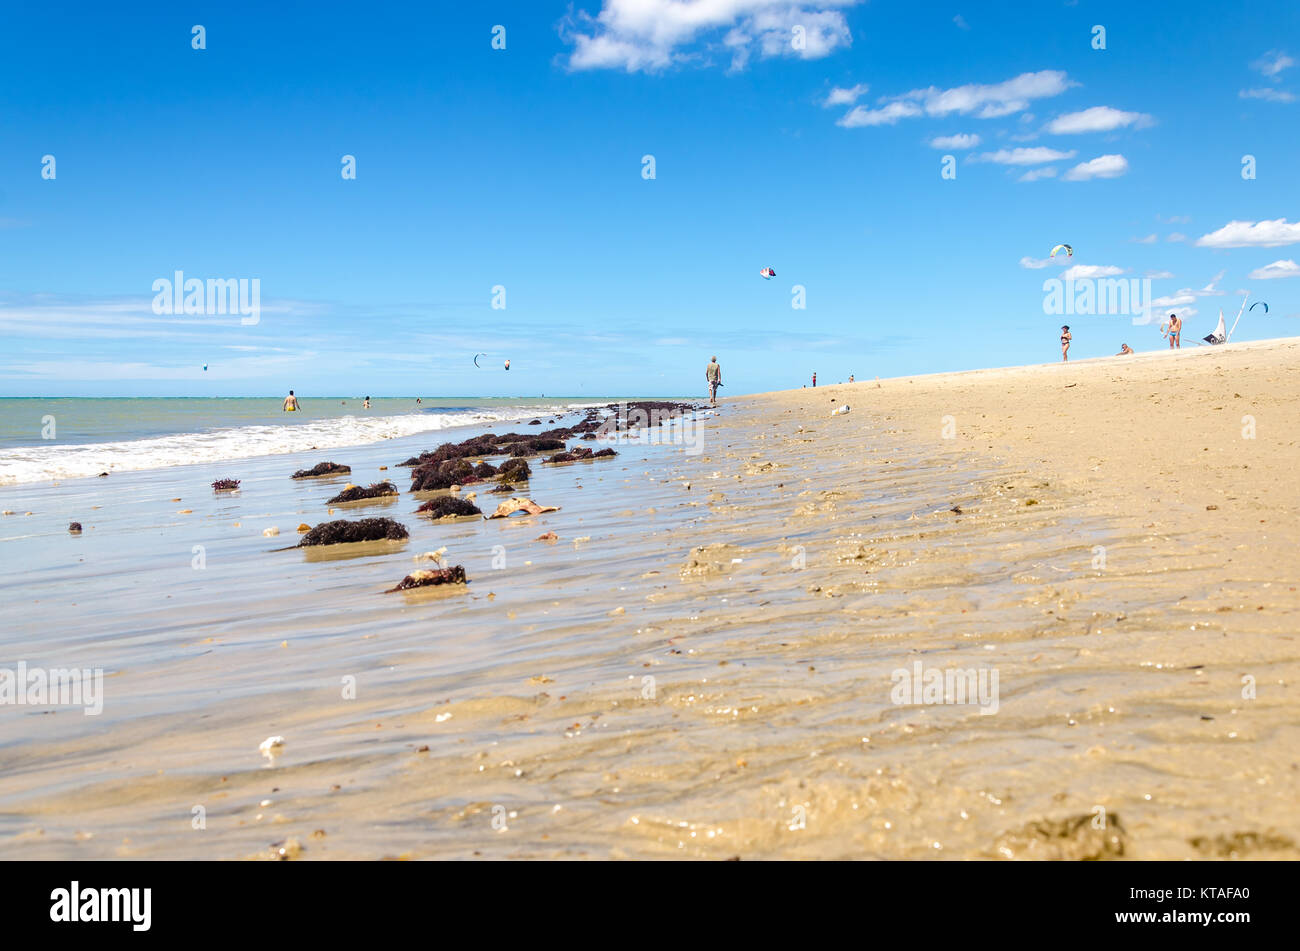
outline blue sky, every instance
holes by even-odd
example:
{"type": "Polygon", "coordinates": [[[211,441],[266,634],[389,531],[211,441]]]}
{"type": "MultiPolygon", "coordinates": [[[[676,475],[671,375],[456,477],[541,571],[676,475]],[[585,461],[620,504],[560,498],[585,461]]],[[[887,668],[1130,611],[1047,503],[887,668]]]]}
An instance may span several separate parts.
{"type": "Polygon", "coordinates": [[[1242,290],[1270,303],[1243,319],[1235,340],[1300,332],[1300,194],[1295,173],[1300,136],[1300,4],[1259,0],[1230,11],[1219,3],[936,3],[744,0],[535,2],[466,4],[136,4],[128,14],[93,4],[7,6],[0,42],[0,395],[255,395],[283,393],[403,395],[672,394],[699,392],[708,356],[721,356],[729,395],[828,381],[1056,360],[1059,324],[1072,324],[1075,358],[1161,346],[1159,331],[1122,317],[1043,314],[1043,280],[1065,275],[1152,278],[1159,312],[1182,311],[1187,345],[1236,312],[1242,290]],[[260,322],[245,327],[236,316],[154,314],[154,282],[179,270],[188,278],[260,280],[260,322]],[[1043,263],[1058,242],[1072,245],[1074,258],[1043,263]],[[356,156],[356,179],[341,177],[343,155],[356,156]],[[206,49],[192,49],[193,25],[204,26],[206,49]],[[494,25],[505,26],[505,49],[492,49],[494,25]],[[54,155],[55,178],[42,178],[44,155],[54,155]],[[496,286],[505,287],[505,309],[491,307],[496,286]],[[1245,155],[1254,156],[1255,178],[1242,178],[1245,155]],[[654,156],[654,179],[643,178],[644,155],[654,156]],[[945,155],[955,162],[956,178],[941,176],[945,155]],[[791,307],[800,285],[807,308],[791,307]]]}

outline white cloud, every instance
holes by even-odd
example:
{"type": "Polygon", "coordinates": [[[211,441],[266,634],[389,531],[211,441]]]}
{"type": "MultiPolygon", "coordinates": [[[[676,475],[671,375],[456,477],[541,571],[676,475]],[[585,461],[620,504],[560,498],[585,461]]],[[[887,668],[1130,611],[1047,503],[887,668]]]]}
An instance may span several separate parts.
{"type": "Polygon", "coordinates": [[[963,30],[970,30],[971,28],[962,15],[958,14],[953,19],[954,24],[959,28],[963,30]]]}
{"type": "Polygon", "coordinates": [[[1163,279],[1172,279],[1175,275],[1168,271],[1159,270],[1161,271],[1150,271],[1146,272],[1145,277],[1152,280],[1163,279]]]}
{"type": "Polygon", "coordinates": [[[997,164],[1027,166],[1047,163],[1074,157],[1078,153],[1075,151],[1063,152],[1045,147],[1002,149],[995,152],[982,153],[971,161],[991,162],[997,164]]]}
{"type": "Polygon", "coordinates": [[[1042,269],[1057,263],[1050,258],[1044,259],[1033,258],[1026,256],[1021,258],[1019,263],[1022,268],[1031,269],[1042,269]]]}
{"type": "Polygon", "coordinates": [[[1166,241],[1175,243],[1178,242],[1182,242],[1187,240],[1187,235],[1180,232],[1172,232],[1167,236],[1166,241]]]}
{"type": "Polygon", "coordinates": [[[953,149],[957,150],[977,147],[982,140],[978,134],[955,134],[948,136],[941,136],[931,139],[929,143],[931,147],[944,150],[953,149]]]}
{"type": "Polygon", "coordinates": [[[1054,178],[1057,174],[1057,169],[1053,166],[1048,166],[1042,168],[1032,169],[1021,175],[1017,180],[1021,182],[1031,182],[1046,178],[1054,178]]]}
{"type": "Polygon", "coordinates": [[[898,96],[882,97],[880,106],[873,110],[858,106],[838,122],[847,127],[891,125],[902,119],[922,116],[943,117],[955,114],[972,115],[978,118],[994,118],[1022,111],[1035,99],[1055,96],[1078,84],[1069,80],[1063,71],[1045,70],[1032,73],[1025,73],[997,84],[972,84],[946,89],[935,87],[918,88],[898,96]]]}
{"type": "Polygon", "coordinates": [[[845,128],[896,124],[899,119],[918,116],[922,114],[921,108],[910,102],[893,102],[886,106],[874,110],[858,105],[836,123],[845,128]]]}
{"type": "Polygon", "coordinates": [[[1128,169],[1127,160],[1121,154],[1107,154],[1077,165],[1065,174],[1064,180],[1071,181],[1084,181],[1096,178],[1112,178],[1120,176],[1126,173],[1128,169]]]}
{"type": "Polygon", "coordinates": [[[603,0],[601,11],[595,16],[581,12],[565,21],[561,35],[574,46],[567,65],[574,70],[613,68],[630,72],[659,70],[697,57],[711,49],[723,49],[732,55],[731,68],[742,69],[755,51],[764,57],[787,56],[817,60],[853,42],[842,8],[855,6],[862,0],[808,0],[805,6],[789,0],[603,0]]]}
{"type": "Polygon", "coordinates": [[[856,102],[858,98],[867,92],[870,87],[866,84],[858,84],[851,87],[834,87],[823,102],[823,107],[829,107],[845,105],[851,105],[856,102]]]}
{"type": "Polygon", "coordinates": [[[1275,79],[1285,70],[1294,65],[1296,61],[1286,54],[1275,50],[1270,50],[1264,54],[1257,60],[1250,67],[1271,79],[1275,79]]]}
{"type": "Polygon", "coordinates": [[[1290,103],[1296,101],[1296,96],[1288,91],[1266,88],[1243,89],[1239,91],[1239,97],[1245,99],[1257,99],[1285,103],[1290,103]]]}
{"type": "Polygon", "coordinates": [[[1109,131],[1129,126],[1140,128],[1152,123],[1152,116],[1137,112],[1126,112],[1106,106],[1097,106],[1077,112],[1062,115],[1050,122],[1045,130],[1053,134],[1072,134],[1109,131]]]}
{"type": "Polygon", "coordinates": [[[1202,236],[1195,242],[1196,246],[1219,248],[1252,247],[1276,247],[1300,242],[1300,221],[1289,224],[1286,218],[1254,222],[1233,220],[1218,230],[1202,236]]]}
{"type": "Polygon", "coordinates": [[[1069,280],[1087,279],[1111,277],[1125,273],[1125,269],[1116,266],[1086,265],[1078,264],[1067,269],[1062,275],[1062,279],[1069,280]]]}
{"type": "Polygon", "coordinates": [[[1153,233],[1141,238],[1132,238],[1129,240],[1135,243],[1150,244],[1157,243],[1158,237],[1155,233],[1153,233]]]}
{"type": "Polygon", "coordinates": [[[1249,278],[1253,280],[1259,280],[1276,279],[1300,276],[1300,266],[1293,260],[1279,260],[1250,272],[1249,278]]]}

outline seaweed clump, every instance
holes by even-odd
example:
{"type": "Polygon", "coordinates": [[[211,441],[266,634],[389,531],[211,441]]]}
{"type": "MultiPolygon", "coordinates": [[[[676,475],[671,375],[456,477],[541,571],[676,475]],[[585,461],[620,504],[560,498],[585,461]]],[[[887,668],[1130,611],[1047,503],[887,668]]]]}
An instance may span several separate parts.
{"type": "Polygon", "coordinates": [[[388,589],[385,593],[401,591],[427,586],[449,584],[464,584],[468,581],[464,567],[459,565],[443,569],[418,570],[404,577],[395,587],[388,589]]]}
{"type": "Polygon", "coordinates": [[[219,479],[210,484],[214,491],[222,492],[223,491],[233,491],[239,488],[241,480],[233,479],[219,479]]]}
{"type": "Polygon", "coordinates": [[[369,518],[356,521],[338,520],[319,524],[304,535],[296,547],[304,547],[381,540],[403,540],[409,537],[408,531],[403,525],[389,518],[369,518]]]}
{"type": "Polygon", "coordinates": [[[424,514],[434,519],[450,517],[471,516],[482,515],[481,510],[470,501],[452,496],[444,496],[424,503],[416,509],[417,514],[424,514]]]}
{"type": "Polygon", "coordinates": [[[390,481],[383,481],[364,488],[357,486],[350,486],[330,499],[326,504],[330,505],[391,496],[396,496],[398,491],[395,485],[390,481]]]}
{"type": "Polygon", "coordinates": [[[482,480],[475,475],[473,467],[464,458],[453,458],[435,462],[430,462],[422,465],[412,471],[412,480],[411,491],[429,491],[449,488],[453,485],[474,483],[482,480]]]}
{"type": "Polygon", "coordinates": [[[503,482],[525,482],[531,477],[531,469],[527,461],[521,458],[511,458],[502,463],[496,474],[497,478],[503,482]]]}
{"type": "Polygon", "coordinates": [[[546,463],[562,463],[612,457],[618,454],[611,448],[606,448],[596,451],[584,447],[580,447],[572,450],[559,453],[543,460],[546,463]]]}
{"type": "Polygon", "coordinates": [[[292,479],[299,479],[341,474],[351,472],[350,466],[324,461],[311,469],[299,470],[292,475],[292,479]]]}

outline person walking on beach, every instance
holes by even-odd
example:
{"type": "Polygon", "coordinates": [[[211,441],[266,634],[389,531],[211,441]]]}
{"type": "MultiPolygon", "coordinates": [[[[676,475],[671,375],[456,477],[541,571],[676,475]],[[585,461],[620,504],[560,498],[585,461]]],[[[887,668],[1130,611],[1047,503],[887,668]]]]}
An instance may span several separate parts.
{"type": "Polygon", "coordinates": [[[1061,335],[1060,339],[1063,362],[1068,362],[1068,351],[1072,338],[1072,334],[1068,325],[1063,325],[1061,329],[1061,335]]]}
{"type": "Polygon", "coordinates": [[[711,356],[711,361],[706,368],[706,380],[709,386],[710,400],[710,406],[716,406],[716,395],[718,387],[721,385],[721,369],[716,356],[711,356]]]}
{"type": "Polygon", "coordinates": [[[855,382],[854,375],[850,373],[849,379],[849,383],[853,383],[855,382]]]}
{"type": "Polygon", "coordinates": [[[816,385],[817,376],[815,370],[812,375],[812,387],[816,389],[816,385]]]}
{"type": "Polygon", "coordinates": [[[288,396],[285,398],[282,409],[285,412],[293,412],[300,409],[297,398],[295,396],[293,390],[290,390],[288,396]]]}
{"type": "Polygon", "coordinates": [[[1164,333],[1166,325],[1168,329],[1165,335],[1168,337],[1171,349],[1177,348],[1181,348],[1180,338],[1181,326],[1181,320],[1175,313],[1171,313],[1166,324],[1161,326],[1164,333]]]}

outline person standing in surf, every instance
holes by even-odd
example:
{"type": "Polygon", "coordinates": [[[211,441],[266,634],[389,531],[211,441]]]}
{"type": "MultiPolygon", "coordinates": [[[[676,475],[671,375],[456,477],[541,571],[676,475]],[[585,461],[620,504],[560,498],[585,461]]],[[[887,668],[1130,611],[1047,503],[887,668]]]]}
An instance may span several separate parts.
{"type": "Polygon", "coordinates": [[[1175,313],[1171,313],[1169,317],[1166,325],[1162,325],[1162,332],[1167,325],[1167,332],[1165,335],[1169,338],[1170,349],[1181,348],[1180,338],[1181,326],[1181,320],[1175,313]]]}
{"type": "Polygon", "coordinates": [[[294,412],[300,409],[298,402],[293,390],[290,390],[288,395],[285,399],[283,403],[282,411],[287,412],[294,412]]]}
{"type": "Polygon", "coordinates": [[[721,380],[721,369],[719,364],[716,355],[711,357],[711,361],[706,368],[706,381],[708,382],[711,406],[716,406],[716,396],[718,387],[722,385],[721,380]]]}

